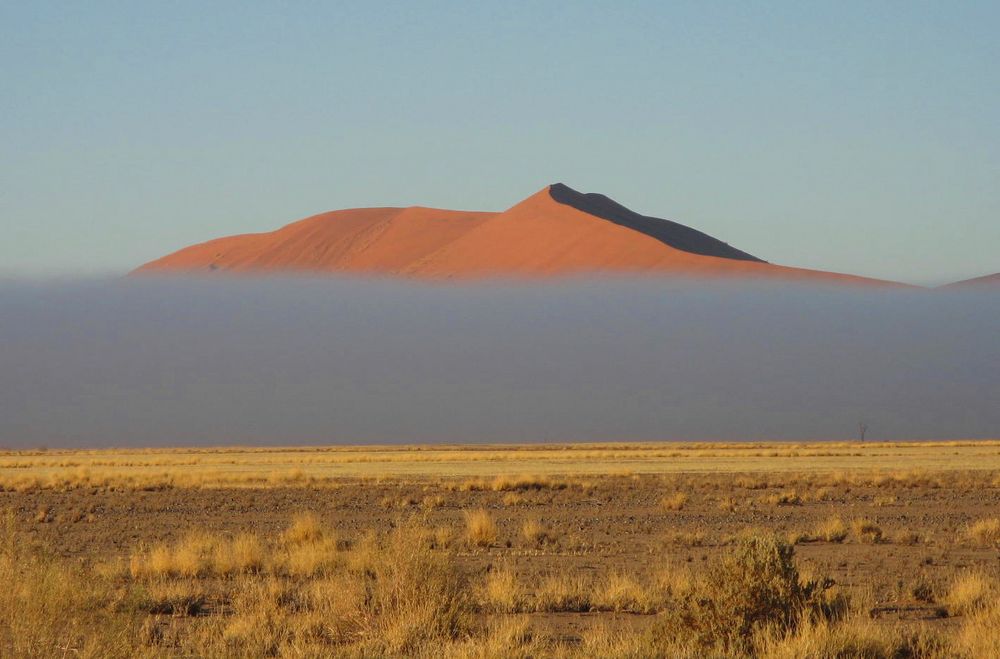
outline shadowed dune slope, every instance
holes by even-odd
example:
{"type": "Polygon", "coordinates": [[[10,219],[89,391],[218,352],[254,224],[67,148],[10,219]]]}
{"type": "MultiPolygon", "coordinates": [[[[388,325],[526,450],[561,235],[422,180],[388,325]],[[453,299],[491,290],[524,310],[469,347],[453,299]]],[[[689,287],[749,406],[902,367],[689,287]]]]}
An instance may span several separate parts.
{"type": "Polygon", "coordinates": [[[288,225],[273,232],[226,237],[191,246],[141,266],[135,272],[177,272],[200,273],[219,271],[242,273],[291,272],[320,273],[336,272],[436,279],[458,279],[499,277],[530,278],[599,273],[636,274],[648,273],[705,278],[759,278],[880,284],[878,280],[769,264],[708,235],[675,222],[639,215],[600,194],[582,194],[562,184],[551,185],[503,212],[465,212],[420,207],[351,209],[324,213],[288,225]]]}
{"type": "Polygon", "coordinates": [[[726,243],[691,228],[669,220],[639,215],[604,195],[593,193],[580,193],[560,183],[550,186],[550,194],[556,201],[573,207],[582,212],[596,216],[643,233],[677,249],[697,254],[741,260],[758,261],[763,260],[732,247],[726,243]]]}

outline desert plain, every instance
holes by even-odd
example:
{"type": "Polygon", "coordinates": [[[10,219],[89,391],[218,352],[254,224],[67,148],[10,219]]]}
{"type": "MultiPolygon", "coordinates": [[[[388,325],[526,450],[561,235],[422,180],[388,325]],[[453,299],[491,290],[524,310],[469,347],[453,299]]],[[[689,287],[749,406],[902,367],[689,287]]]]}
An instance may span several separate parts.
{"type": "Polygon", "coordinates": [[[373,656],[536,657],[548,656],[979,657],[1000,655],[1000,441],[870,442],[640,443],[485,446],[406,446],[3,451],[0,455],[0,511],[3,517],[0,563],[0,654],[7,656],[373,656]]]}

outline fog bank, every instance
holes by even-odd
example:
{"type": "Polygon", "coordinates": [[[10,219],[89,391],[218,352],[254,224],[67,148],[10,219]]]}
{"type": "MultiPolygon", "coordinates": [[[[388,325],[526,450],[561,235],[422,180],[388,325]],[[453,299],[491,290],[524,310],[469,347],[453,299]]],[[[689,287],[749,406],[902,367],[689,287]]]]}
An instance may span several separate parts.
{"type": "Polygon", "coordinates": [[[565,281],[547,284],[436,285],[334,278],[262,280],[135,279],[46,282],[0,281],[0,445],[8,447],[218,444],[269,444],[400,442],[506,442],[673,439],[725,440],[854,438],[859,419],[869,423],[869,439],[1000,437],[1000,293],[988,290],[868,290],[777,285],[721,285],[648,280],[565,281]]]}

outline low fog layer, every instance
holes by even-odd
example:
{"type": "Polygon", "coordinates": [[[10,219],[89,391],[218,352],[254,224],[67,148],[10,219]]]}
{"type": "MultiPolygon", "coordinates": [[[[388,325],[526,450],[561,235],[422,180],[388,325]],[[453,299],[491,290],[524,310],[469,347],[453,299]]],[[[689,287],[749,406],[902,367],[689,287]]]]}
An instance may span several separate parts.
{"type": "Polygon", "coordinates": [[[732,286],[661,281],[569,281],[547,284],[434,285],[367,280],[234,280],[136,279],[76,282],[0,282],[0,443],[6,447],[219,444],[270,444],[397,442],[508,442],[671,439],[840,439],[856,437],[859,420],[868,423],[870,439],[1000,437],[1000,293],[993,291],[864,290],[774,285],[732,286]]]}

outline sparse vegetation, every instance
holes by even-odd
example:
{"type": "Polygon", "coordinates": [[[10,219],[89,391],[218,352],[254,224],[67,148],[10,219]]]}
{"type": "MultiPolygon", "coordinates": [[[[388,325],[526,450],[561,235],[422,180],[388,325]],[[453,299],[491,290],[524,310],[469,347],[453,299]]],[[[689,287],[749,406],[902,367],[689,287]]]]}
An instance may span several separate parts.
{"type": "Polygon", "coordinates": [[[1000,524],[988,511],[999,501],[1000,442],[936,443],[934,460],[965,460],[961,469],[934,469],[911,461],[926,445],[871,444],[619,445],[408,449],[327,449],[0,453],[0,482],[9,514],[0,533],[0,656],[206,656],[629,657],[850,657],[936,659],[993,656],[1000,642],[1000,574],[995,566],[1000,524]],[[742,473],[712,473],[711,464],[735,456],[756,468],[742,473]],[[336,465],[337,478],[323,474],[324,465],[336,465]]]}

